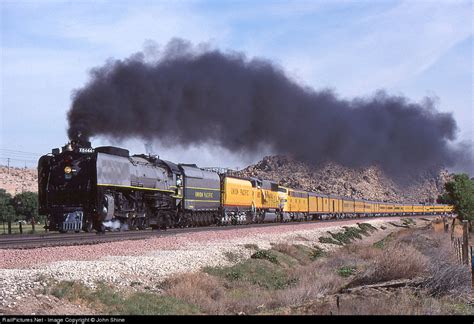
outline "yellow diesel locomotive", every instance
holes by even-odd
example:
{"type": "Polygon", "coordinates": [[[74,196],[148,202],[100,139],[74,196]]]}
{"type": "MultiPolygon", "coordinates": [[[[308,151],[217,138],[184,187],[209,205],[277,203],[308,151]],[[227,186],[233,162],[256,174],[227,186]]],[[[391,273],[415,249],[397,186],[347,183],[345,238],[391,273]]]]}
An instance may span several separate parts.
{"type": "Polygon", "coordinates": [[[221,224],[244,224],[249,223],[295,221],[312,220],[332,218],[343,218],[400,215],[453,214],[453,206],[437,204],[431,204],[427,205],[383,202],[327,195],[281,186],[274,182],[255,178],[243,178],[235,176],[221,175],[221,205],[223,214],[221,220],[221,224]]]}

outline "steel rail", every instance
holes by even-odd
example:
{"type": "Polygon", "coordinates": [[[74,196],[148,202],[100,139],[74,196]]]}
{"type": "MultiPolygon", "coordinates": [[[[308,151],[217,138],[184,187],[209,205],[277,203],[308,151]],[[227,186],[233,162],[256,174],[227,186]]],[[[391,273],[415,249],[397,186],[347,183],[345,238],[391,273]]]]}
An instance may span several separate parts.
{"type": "Polygon", "coordinates": [[[87,245],[118,241],[147,239],[158,236],[164,236],[206,231],[222,231],[243,228],[247,228],[277,226],[288,226],[304,224],[325,223],[335,223],[343,221],[358,220],[362,221],[372,219],[376,219],[397,218],[401,219],[406,218],[429,218],[438,216],[440,215],[412,215],[408,216],[384,216],[319,220],[304,221],[282,222],[274,222],[255,224],[243,224],[238,226],[230,225],[221,226],[213,225],[193,227],[175,228],[169,228],[165,230],[150,230],[150,229],[139,231],[114,231],[103,233],[57,233],[0,235],[0,249],[29,249],[45,247],[81,245],[87,245]]]}

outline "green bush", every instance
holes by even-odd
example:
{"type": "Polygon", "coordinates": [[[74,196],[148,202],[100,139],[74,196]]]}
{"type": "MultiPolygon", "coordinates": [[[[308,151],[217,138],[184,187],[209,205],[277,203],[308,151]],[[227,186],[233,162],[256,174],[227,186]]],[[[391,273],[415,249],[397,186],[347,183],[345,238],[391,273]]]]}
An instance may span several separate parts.
{"type": "Polygon", "coordinates": [[[253,259],[264,259],[276,264],[278,264],[278,260],[277,258],[271,251],[267,250],[259,250],[250,256],[253,259]]]}
{"type": "Polygon", "coordinates": [[[211,275],[223,278],[231,282],[238,281],[248,282],[254,285],[268,289],[283,289],[291,285],[294,280],[289,277],[288,272],[283,266],[273,263],[266,259],[262,258],[263,259],[249,259],[235,265],[228,267],[206,267],[202,270],[211,275]]]}
{"type": "Polygon", "coordinates": [[[349,266],[345,266],[340,268],[339,268],[337,272],[341,277],[349,277],[355,273],[356,269],[357,268],[349,266]]]}
{"type": "Polygon", "coordinates": [[[324,237],[320,237],[319,240],[320,243],[333,244],[338,245],[342,245],[340,246],[344,245],[344,244],[340,242],[333,239],[334,238],[324,237]]]}

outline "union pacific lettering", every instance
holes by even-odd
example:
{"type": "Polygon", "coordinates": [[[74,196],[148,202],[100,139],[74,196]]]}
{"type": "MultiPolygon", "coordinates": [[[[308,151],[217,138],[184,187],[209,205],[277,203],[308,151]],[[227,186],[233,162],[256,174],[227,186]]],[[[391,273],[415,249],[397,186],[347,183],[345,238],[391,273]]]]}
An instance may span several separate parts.
{"type": "Polygon", "coordinates": [[[246,189],[242,189],[232,188],[231,190],[231,194],[234,195],[249,196],[253,195],[252,194],[251,190],[246,189]]]}
{"type": "Polygon", "coordinates": [[[214,198],[213,192],[208,192],[196,191],[195,194],[195,198],[214,198]]]}

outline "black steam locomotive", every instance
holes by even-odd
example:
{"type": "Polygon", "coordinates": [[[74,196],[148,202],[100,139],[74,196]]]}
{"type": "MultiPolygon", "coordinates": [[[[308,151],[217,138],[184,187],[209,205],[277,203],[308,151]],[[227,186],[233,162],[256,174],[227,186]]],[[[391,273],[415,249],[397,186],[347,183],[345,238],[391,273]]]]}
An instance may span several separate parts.
{"type": "Polygon", "coordinates": [[[217,217],[220,206],[220,179],[217,173],[203,170],[192,164],[176,164],[148,155],[130,155],[128,150],[109,146],[92,148],[90,142],[75,140],[64,146],[61,151],[53,148],[52,154],[42,156],[38,162],[39,214],[48,215],[47,228],[52,231],[69,232],[90,231],[95,230],[103,232],[108,229],[120,230],[154,228],[165,228],[171,226],[187,226],[212,224],[218,222],[217,217]]]}

